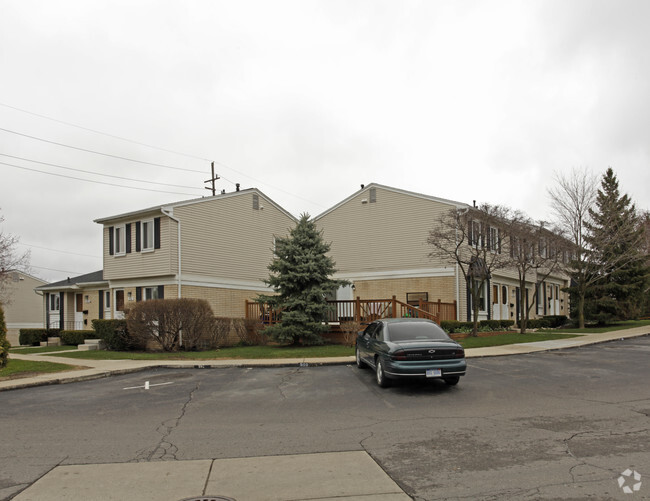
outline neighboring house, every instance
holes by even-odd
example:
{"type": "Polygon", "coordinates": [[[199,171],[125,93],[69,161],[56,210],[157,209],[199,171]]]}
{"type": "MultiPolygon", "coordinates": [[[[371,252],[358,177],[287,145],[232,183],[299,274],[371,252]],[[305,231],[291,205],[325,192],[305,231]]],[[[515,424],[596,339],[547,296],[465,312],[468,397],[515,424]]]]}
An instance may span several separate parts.
{"type": "Polygon", "coordinates": [[[45,281],[30,275],[21,271],[9,271],[9,278],[5,283],[5,288],[2,293],[5,301],[2,305],[5,315],[5,320],[7,328],[7,338],[12,346],[19,346],[19,330],[22,328],[43,328],[43,302],[42,297],[33,290],[39,286],[46,283],[45,281]]]}
{"type": "Polygon", "coordinates": [[[65,330],[87,330],[92,329],[91,320],[104,317],[107,298],[108,282],[103,280],[103,271],[99,270],[94,272],[67,279],[57,282],[39,286],[34,289],[42,295],[41,304],[41,311],[44,311],[44,325],[48,328],[55,328],[65,330]]]}
{"type": "Polygon", "coordinates": [[[245,300],[252,300],[260,293],[268,293],[269,289],[264,282],[269,273],[267,267],[272,260],[275,235],[284,236],[297,223],[295,218],[256,188],[219,195],[158,206],[95,220],[103,227],[103,279],[107,284],[104,304],[104,318],[124,318],[124,312],[132,302],[157,298],[206,298],[216,316],[245,317],[245,300]]]}
{"type": "MultiPolygon", "coordinates": [[[[350,280],[352,285],[337,292],[337,299],[368,298],[389,298],[394,295],[401,301],[415,305],[419,299],[427,301],[457,302],[457,320],[471,320],[471,298],[462,274],[455,265],[432,260],[427,240],[429,233],[439,216],[450,209],[464,210],[470,208],[467,204],[371,183],[315,218],[317,226],[322,230],[325,240],[331,243],[331,254],[336,263],[337,278],[350,280]]],[[[504,270],[495,273],[485,285],[481,299],[479,319],[519,319],[522,312],[518,299],[519,282],[516,270],[504,270]]],[[[531,317],[549,314],[568,314],[568,295],[560,290],[568,284],[566,276],[551,276],[542,284],[537,284],[536,276],[527,277],[530,298],[536,286],[544,290],[538,306],[531,311],[531,317]]],[[[500,252],[508,252],[507,244],[497,246],[500,252]]]]}

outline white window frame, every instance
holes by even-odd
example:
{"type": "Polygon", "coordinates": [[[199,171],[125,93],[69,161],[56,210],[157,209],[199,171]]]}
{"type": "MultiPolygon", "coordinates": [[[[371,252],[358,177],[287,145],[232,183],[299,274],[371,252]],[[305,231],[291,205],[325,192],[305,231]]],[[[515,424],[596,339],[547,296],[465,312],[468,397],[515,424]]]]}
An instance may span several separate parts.
{"type": "Polygon", "coordinates": [[[51,295],[50,293],[50,298],[49,311],[52,312],[56,312],[60,311],[60,298],[59,294],[52,293],[51,295]]]}
{"type": "Polygon", "coordinates": [[[119,225],[114,227],[114,236],[113,240],[114,250],[114,256],[118,257],[126,255],[126,225],[119,225]]]}
{"type": "Polygon", "coordinates": [[[158,299],[158,287],[143,287],[143,291],[142,298],[143,301],[158,299]]]}
{"type": "Polygon", "coordinates": [[[489,243],[489,250],[494,253],[501,254],[500,232],[499,228],[490,226],[488,229],[489,235],[488,233],[489,243]]]}
{"type": "Polygon", "coordinates": [[[141,221],[140,228],[141,236],[140,234],[141,250],[143,252],[153,252],[155,248],[155,234],[154,221],[155,220],[151,219],[141,221]]]}
{"type": "Polygon", "coordinates": [[[107,291],[103,291],[104,297],[104,310],[106,311],[110,311],[111,307],[111,291],[109,290],[105,290],[107,291]]]}

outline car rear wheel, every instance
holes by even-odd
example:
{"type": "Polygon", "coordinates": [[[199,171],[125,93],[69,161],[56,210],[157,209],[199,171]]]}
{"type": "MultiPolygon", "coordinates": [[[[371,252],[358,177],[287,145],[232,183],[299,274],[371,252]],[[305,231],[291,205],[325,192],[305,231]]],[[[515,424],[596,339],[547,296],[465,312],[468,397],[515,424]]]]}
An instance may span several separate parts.
{"type": "Polygon", "coordinates": [[[390,382],[385,375],[383,367],[381,360],[378,359],[376,363],[376,377],[377,383],[380,387],[385,388],[390,386],[390,382]]]}
{"type": "Polygon", "coordinates": [[[362,360],[360,356],[359,348],[357,347],[356,346],[355,353],[356,364],[358,368],[362,369],[367,367],[366,363],[362,361],[362,360]]]}
{"type": "Polygon", "coordinates": [[[460,379],[460,377],[458,376],[449,376],[444,378],[445,383],[449,385],[457,385],[460,379]]]}

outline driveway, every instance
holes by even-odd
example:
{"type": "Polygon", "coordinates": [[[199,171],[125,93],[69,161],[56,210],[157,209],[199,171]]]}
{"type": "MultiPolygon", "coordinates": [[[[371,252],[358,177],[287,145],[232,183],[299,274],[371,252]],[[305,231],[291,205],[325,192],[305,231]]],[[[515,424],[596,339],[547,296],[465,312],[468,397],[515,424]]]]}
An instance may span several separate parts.
{"type": "Polygon", "coordinates": [[[628,467],[647,478],[634,499],[650,498],[650,394],[645,383],[650,375],[650,338],[645,337],[568,350],[524,355],[469,360],[468,374],[456,388],[441,383],[399,384],[385,390],[377,387],[371,371],[358,370],[355,366],[198,369],[161,369],[73,384],[32,388],[0,393],[0,419],[3,424],[3,443],[0,452],[0,499],[8,499],[58,465],[194,460],[357,451],[366,451],[405,492],[416,499],[628,499],[616,481],[628,467]]]}

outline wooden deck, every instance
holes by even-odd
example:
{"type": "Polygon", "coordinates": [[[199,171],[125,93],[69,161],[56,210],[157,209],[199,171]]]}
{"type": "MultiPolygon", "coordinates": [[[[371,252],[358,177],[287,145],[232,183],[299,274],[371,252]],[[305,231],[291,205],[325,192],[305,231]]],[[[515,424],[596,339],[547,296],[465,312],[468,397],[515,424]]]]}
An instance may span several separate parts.
{"type": "MultiPolygon", "coordinates": [[[[405,317],[424,318],[432,320],[439,324],[443,320],[456,320],[456,313],[457,307],[456,302],[451,303],[420,301],[417,306],[398,301],[394,295],[391,299],[362,299],[358,297],[353,300],[342,300],[328,301],[331,307],[324,322],[334,327],[346,322],[356,322],[367,323],[380,318],[401,318],[405,317]]],[[[246,319],[259,319],[264,325],[271,325],[280,321],[281,312],[270,310],[266,305],[246,300],[246,319]]]]}

